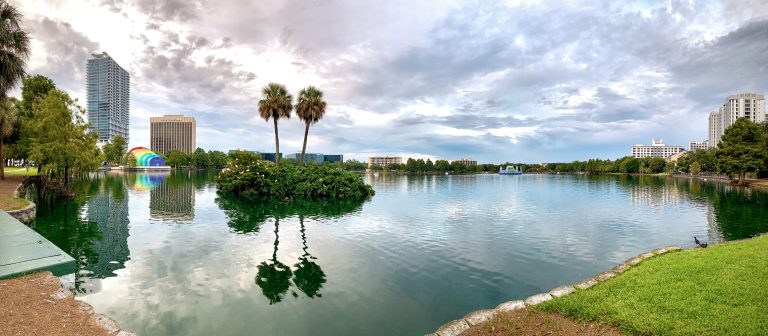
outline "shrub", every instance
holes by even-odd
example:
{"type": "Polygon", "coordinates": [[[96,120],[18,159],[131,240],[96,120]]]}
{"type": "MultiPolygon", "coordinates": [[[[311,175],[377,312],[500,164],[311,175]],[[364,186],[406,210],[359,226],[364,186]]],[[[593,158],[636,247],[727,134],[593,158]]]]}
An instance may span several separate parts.
{"type": "Polygon", "coordinates": [[[346,171],[318,166],[299,166],[287,165],[275,166],[272,162],[258,160],[249,162],[232,160],[218,176],[217,180],[220,192],[229,193],[251,200],[286,199],[359,199],[374,195],[373,189],[368,185],[356,174],[346,171]]]}

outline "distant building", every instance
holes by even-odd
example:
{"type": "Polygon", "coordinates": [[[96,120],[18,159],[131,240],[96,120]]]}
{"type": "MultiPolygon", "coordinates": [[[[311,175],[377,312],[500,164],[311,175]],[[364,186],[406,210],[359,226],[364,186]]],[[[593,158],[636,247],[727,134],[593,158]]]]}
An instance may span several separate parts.
{"type": "Polygon", "coordinates": [[[636,158],[648,158],[650,157],[665,158],[665,159],[684,150],[682,146],[674,145],[665,145],[661,139],[652,139],[652,142],[650,146],[640,144],[632,146],[631,150],[632,154],[631,155],[636,158]]]}
{"type": "Polygon", "coordinates": [[[235,150],[230,150],[228,151],[228,155],[231,155],[239,151],[242,152],[247,152],[261,156],[261,152],[257,151],[253,151],[237,149],[235,150]]]}
{"type": "Polygon", "coordinates": [[[87,95],[88,117],[90,124],[90,130],[98,134],[98,144],[102,145],[111,141],[116,135],[122,135],[128,142],[129,138],[129,111],[130,107],[129,90],[130,77],[127,71],[115,62],[107,52],[92,54],[93,58],[87,60],[87,95]]]}
{"type": "Polygon", "coordinates": [[[324,155],[324,163],[330,163],[343,162],[343,155],[339,154],[340,155],[324,155]]]}
{"type": "Polygon", "coordinates": [[[709,143],[708,139],[703,141],[691,141],[689,144],[689,151],[704,150],[708,150],[709,148],[709,143]]]}
{"type": "Polygon", "coordinates": [[[760,123],[768,120],[766,113],[764,95],[753,93],[738,93],[740,94],[731,95],[727,97],[724,104],[719,107],[718,111],[711,112],[709,116],[709,146],[715,147],[719,142],[726,129],[734,123],[738,118],[746,118],[753,122],[760,123]]]}
{"type": "Polygon", "coordinates": [[[477,161],[470,158],[460,158],[462,159],[451,161],[454,162],[458,162],[463,164],[466,166],[472,166],[477,165],[477,161]]]}
{"type": "Polygon", "coordinates": [[[387,156],[383,156],[381,157],[369,157],[368,162],[368,167],[379,166],[384,167],[391,164],[402,164],[402,158],[400,157],[387,156]]]}
{"type": "Polygon", "coordinates": [[[167,115],[160,117],[150,117],[150,146],[152,151],[166,155],[172,150],[177,150],[189,154],[196,150],[196,122],[194,118],[181,115],[167,115]]]}
{"type": "MultiPolygon", "coordinates": [[[[274,162],[276,161],[274,152],[270,152],[272,153],[261,153],[262,160],[270,161],[274,162]]],[[[283,158],[283,154],[282,153],[278,153],[278,157],[281,159],[283,158]]]]}
{"type": "Polygon", "coordinates": [[[674,154],[666,158],[667,161],[671,162],[675,162],[679,160],[681,158],[685,156],[690,152],[688,151],[683,151],[676,154],[674,154]]]}

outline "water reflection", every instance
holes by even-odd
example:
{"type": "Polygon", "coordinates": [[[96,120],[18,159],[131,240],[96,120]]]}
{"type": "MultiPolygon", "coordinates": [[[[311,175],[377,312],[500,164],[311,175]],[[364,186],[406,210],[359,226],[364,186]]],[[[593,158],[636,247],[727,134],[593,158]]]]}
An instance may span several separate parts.
{"type": "Polygon", "coordinates": [[[150,192],[150,218],[157,220],[166,220],[178,223],[181,222],[188,222],[194,220],[195,190],[195,184],[189,183],[189,172],[175,172],[165,176],[161,183],[154,185],[150,192]]]}

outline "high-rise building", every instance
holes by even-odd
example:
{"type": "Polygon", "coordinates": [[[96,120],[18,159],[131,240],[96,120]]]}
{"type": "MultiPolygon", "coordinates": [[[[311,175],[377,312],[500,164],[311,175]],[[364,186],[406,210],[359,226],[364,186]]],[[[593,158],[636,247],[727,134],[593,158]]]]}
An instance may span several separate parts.
{"type": "MultiPolygon", "coordinates": [[[[314,153],[305,153],[304,158],[305,163],[307,162],[314,161],[320,164],[338,162],[343,162],[343,155],[332,154],[314,153]]],[[[301,153],[290,153],[281,158],[296,160],[298,162],[301,157],[301,153]]]]}
{"type": "Polygon", "coordinates": [[[724,104],[715,112],[710,113],[709,120],[709,146],[717,146],[726,129],[734,123],[738,118],[746,118],[753,122],[760,123],[768,120],[766,113],[764,95],[753,93],[738,93],[740,94],[731,95],[727,97],[724,104]]]}
{"type": "Polygon", "coordinates": [[[188,154],[194,152],[196,148],[196,122],[194,118],[181,115],[167,115],[160,117],[150,117],[150,146],[152,151],[166,155],[172,150],[177,150],[188,154]]]}
{"type": "Polygon", "coordinates": [[[661,139],[652,139],[652,144],[649,146],[640,144],[632,146],[632,156],[636,158],[648,158],[650,157],[665,158],[665,159],[684,150],[682,146],[674,145],[665,145],[661,139]]]}
{"type": "Polygon", "coordinates": [[[129,112],[130,108],[129,95],[129,85],[130,77],[127,71],[115,62],[107,53],[94,53],[92,59],[87,60],[87,95],[88,115],[91,130],[99,134],[98,144],[110,142],[115,136],[121,135],[129,141],[129,112]]]}

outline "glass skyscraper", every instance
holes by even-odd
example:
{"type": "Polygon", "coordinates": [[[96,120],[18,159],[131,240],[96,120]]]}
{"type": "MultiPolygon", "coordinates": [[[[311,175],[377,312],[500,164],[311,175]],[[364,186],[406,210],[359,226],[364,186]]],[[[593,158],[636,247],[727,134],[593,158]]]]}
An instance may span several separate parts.
{"type": "Polygon", "coordinates": [[[99,144],[110,142],[116,135],[121,135],[129,140],[129,73],[115,62],[107,53],[94,53],[87,63],[87,92],[88,114],[91,130],[99,134],[99,144]]]}

